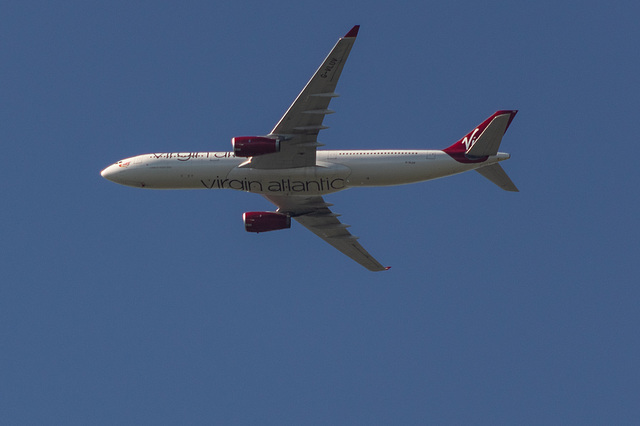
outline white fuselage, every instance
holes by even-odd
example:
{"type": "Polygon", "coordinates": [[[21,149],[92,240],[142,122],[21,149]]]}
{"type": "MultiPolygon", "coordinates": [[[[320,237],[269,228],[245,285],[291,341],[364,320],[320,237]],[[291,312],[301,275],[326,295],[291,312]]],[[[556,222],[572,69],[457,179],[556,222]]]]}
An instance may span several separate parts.
{"type": "Polygon", "coordinates": [[[252,169],[245,158],[237,157],[231,152],[194,152],[146,154],[122,160],[102,170],[102,176],[117,183],[130,186],[154,189],[231,189],[269,195],[323,195],[353,187],[401,185],[434,179],[459,173],[508,159],[509,154],[499,153],[480,163],[460,163],[441,150],[362,150],[358,151],[318,151],[316,166],[284,169],[252,169]]]}

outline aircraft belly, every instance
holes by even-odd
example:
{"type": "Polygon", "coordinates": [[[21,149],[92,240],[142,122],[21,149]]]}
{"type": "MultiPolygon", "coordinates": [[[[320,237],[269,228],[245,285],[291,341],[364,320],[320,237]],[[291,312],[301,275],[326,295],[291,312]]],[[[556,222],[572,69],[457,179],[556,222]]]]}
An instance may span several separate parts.
{"type": "Polygon", "coordinates": [[[230,171],[237,165],[239,161],[212,161],[196,159],[189,161],[163,160],[150,161],[130,168],[126,177],[128,185],[152,189],[213,189],[217,187],[213,184],[215,179],[224,179],[230,171]]]}
{"type": "Polygon", "coordinates": [[[348,186],[386,186],[401,185],[429,180],[460,173],[469,169],[464,165],[444,156],[439,156],[434,158],[413,158],[409,157],[393,159],[388,159],[378,162],[359,162],[350,163],[349,166],[352,172],[348,180],[348,186]]]}
{"type": "Polygon", "coordinates": [[[368,158],[336,159],[330,158],[319,160],[317,166],[285,169],[262,169],[239,167],[243,159],[236,158],[214,159],[192,158],[188,161],[176,159],[156,159],[137,162],[121,171],[120,183],[131,186],[153,189],[231,189],[269,195],[324,195],[340,191],[349,187],[366,186],[384,186],[399,185],[429,180],[462,172],[475,167],[455,161],[445,154],[439,155],[433,153],[429,155],[405,156],[378,158],[368,158]]]}

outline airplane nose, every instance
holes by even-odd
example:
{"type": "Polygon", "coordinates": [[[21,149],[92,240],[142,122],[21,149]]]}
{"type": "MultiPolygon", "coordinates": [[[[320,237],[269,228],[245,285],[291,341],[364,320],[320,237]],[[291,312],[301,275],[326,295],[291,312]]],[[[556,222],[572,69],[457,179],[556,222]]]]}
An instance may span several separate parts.
{"type": "Polygon", "coordinates": [[[116,182],[115,177],[118,167],[115,165],[111,165],[103,169],[100,173],[102,177],[113,182],[116,182]]]}
{"type": "Polygon", "coordinates": [[[100,172],[101,176],[106,179],[115,183],[128,186],[139,187],[144,187],[146,186],[139,173],[140,171],[130,167],[130,161],[121,161],[107,167],[100,172]]]}

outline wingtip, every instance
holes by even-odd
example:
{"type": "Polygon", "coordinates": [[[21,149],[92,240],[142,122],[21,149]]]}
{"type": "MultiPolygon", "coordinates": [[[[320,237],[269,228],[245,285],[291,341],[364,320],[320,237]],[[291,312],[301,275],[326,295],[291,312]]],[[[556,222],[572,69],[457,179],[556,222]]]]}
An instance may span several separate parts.
{"type": "Polygon", "coordinates": [[[391,266],[388,266],[387,268],[386,266],[384,270],[387,271],[391,269],[391,266]]]}
{"type": "Polygon", "coordinates": [[[343,37],[346,38],[353,38],[357,37],[358,32],[360,27],[360,25],[356,25],[343,37]]]}
{"type": "Polygon", "coordinates": [[[495,116],[502,114],[508,114],[510,115],[505,131],[505,133],[508,128],[518,112],[518,110],[499,110],[501,111],[497,111],[494,115],[495,116]]]}

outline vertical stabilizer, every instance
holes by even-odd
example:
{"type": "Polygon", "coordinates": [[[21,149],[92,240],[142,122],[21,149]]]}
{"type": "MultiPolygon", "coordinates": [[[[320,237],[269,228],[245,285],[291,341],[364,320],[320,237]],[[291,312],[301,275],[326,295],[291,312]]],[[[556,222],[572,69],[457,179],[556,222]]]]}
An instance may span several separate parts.
{"type": "Polygon", "coordinates": [[[443,151],[448,154],[457,161],[464,163],[484,162],[489,156],[495,155],[498,151],[502,138],[518,111],[512,110],[501,110],[496,112],[471,131],[461,139],[443,151]]]}
{"type": "Polygon", "coordinates": [[[496,158],[503,137],[518,111],[514,110],[499,110],[484,121],[458,141],[443,151],[460,163],[484,163],[491,157],[495,158],[485,166],[478,164],[479,168],[474,169],[480,174],[501,188],[507,191],[519,192],[517,188],[500,165],[496,161],[500,161],[510,158],[508,154],[502,153],[496,158]]]}

